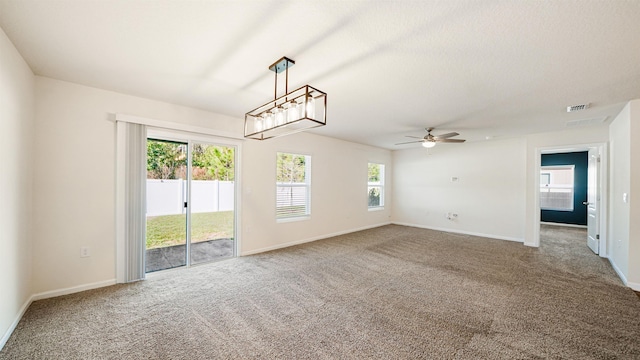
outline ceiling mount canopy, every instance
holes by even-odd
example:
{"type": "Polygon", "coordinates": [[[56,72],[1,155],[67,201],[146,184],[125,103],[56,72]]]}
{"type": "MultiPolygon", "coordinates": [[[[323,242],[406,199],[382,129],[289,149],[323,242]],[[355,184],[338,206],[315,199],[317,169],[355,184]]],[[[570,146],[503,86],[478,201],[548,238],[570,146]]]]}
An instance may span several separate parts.
{"type": "Polygon", "coordinates": [[[268,68],[275,73],[274,100],[270,101],[263,105],[245,114],[244,137],[252,139],[263,140],[275,137],[287,135],[317,127],[326,125],[326,116],[327,94],[308,85],[303,86],[290,92],[288,90],[288,69],[294,65],[294,61],[286,57],[282,57],[268,68]],[[278,74],[285,72],[285,94],[279,97],[277,95],[278,88],[277,86],[278,74]]]}

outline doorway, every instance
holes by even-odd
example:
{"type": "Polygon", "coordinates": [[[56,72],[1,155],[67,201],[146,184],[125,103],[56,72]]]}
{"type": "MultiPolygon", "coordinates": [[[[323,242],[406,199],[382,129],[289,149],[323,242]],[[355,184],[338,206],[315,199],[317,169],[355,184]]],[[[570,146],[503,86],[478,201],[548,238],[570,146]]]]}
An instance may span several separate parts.
{"type": "MultiPolygon", "coordinates": [[[[583,162],[586,169],[581,177],[586,179],[586,183],[579,186],[587,188],[586,199],[584,194],[573,199],[573,209],[580,208],[580,218],[586,218],[586,224],[572,223],[568,221],[555,221],[564,226],[577,226],[587,230],[584,242],[594,253],[606,258],[608,253],[607,244],[607,228],[606,224],[607,204],[607,180],[606,175],[607,159],[607,146],[603,143],[598,144],[578,145],[563,148],[553,147],[536,149],[536,174],[534,178],[536,188],[535,205],[536,210],[534,224],[533,241],[529,246],[540,246],[540,224],[553,224],[554,221],[546,221],[542,214],[545,210],[544,202],[541,195],[550,178],[550,171],[544,171],[543,158],[546,154],[556,154],[560,157],[566,157],[561,154],[576,153],[587,154],[583,162]]],[[[572,216],[567,212],[565,217],[572,216]]],[[[565,188],[561,191],[570,191],[565,188]]],[[[566,208],[571,207],[570,202],[566,208]]],[[[576,190],[574,185],[572,192],[576,190]]]]}
{"type": "Polygon", "coordinates": [[[236,165],[237,153],[236,146],[197,140],[177,140],[170,137],[149,134],[147,141],[146,222],[145,243],[145,273],[220,260],[236,256],[236,165]]]}
{"type": "Polygon", "coordinates": [[[569,225],[583,227],[587,227],[587,208],[586,204],[588,192],[588,151],[578,152],[550,153],[542,153],[541,158],[540,183],[540,203],[541,213],[540,218],[543,223],[569,225]]]}

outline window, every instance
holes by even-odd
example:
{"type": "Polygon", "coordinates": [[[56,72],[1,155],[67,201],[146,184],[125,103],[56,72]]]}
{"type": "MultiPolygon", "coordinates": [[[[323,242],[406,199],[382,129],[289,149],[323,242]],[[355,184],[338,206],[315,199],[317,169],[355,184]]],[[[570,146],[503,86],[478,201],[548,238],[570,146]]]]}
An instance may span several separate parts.
{"type": "Polygon", "coordinates": [[[276,219],[282,219],[310,216],[311,156],[277,152],[276,197],[276,219]]]}
{"type": "Polygon", "coordinates": [[[565,165],[561,166],[545,166],[541,167],[540,180],[540,208],[543,210],[568,211],[573,211],[574,207],[574,165],[565,165]]]}
{"type": "Polygon", "coordinates": [[[380,208],[384,206],[384,164],[368,163],[368,205],[369,209],[380,208]]]}

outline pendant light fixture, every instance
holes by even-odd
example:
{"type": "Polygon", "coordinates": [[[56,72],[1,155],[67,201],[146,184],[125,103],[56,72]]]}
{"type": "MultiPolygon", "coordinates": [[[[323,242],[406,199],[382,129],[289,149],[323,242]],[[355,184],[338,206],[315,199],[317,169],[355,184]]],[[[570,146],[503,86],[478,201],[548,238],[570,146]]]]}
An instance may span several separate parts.
{"type": "Polygon", "coordinates": [[[245,138],[264,140],[303,131],[312,128],[326,125],[326,116],[327,94],[308,85],[303,86],[288,93],[288,69],[296,63],[287,57],[282,57],[268,68],[275,73],[275,80],[274,99],[259,107],[245,114],[244,133],[245,138]],[[279,97],[277,95],[278,88],[277,86],[278,74],[285,72],[285,94],[279,97]]]}

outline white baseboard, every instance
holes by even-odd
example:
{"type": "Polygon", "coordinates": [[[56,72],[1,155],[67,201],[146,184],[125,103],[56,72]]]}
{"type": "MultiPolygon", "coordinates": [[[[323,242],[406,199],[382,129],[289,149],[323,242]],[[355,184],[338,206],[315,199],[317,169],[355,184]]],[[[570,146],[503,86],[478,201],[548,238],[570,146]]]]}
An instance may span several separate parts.
{"type": "Polygon", "coordinates": [[[540,224],[545,225],[553,226],[566,227],[579,228],[586,229],[589,228],[585,225],[569,224],[562,223],[546,222],[542,222],[541,220],[540,224]]]}
{"type": "Polygon", "coordinates": [[[628,282],[625,276],[616,264],[612,259],[610,256],[608,259],[612,267],[619,277],[623,283],[625,285],[635,291],[640,291],[640,283],[628,282]]]}
{"type": "Polygon", "coordinates": [[[640,292],[640,283],[627,282],[627,286],[631,288],[632,290],[640,292]]]}
{"type": "Polygon", "coordinates": [[[511,241],[523,243],[524,239],[512,237],[508,237],[499,235],[488,234],[473,232],[464,231],[453,229],[444,228],[428,226],[417,224],[398,222],[392,222],[392,224],[406,226],[421,228],[439,231],[467,235],[489,238],[494,239],[511,241]]]}
{"type": "Polygon", "coordinates": [[[314,241],[328,238],[364,230],[375,228],[391,224],[391,222],[386,222],[378,224],[357,228],[351,229],[343,231],[326,234],[315,237],[299,240],[271,246],[248,251],[242,252],[240,256],[254,255],[260,253],[279,249],[301,244],[314,241]]]}
{"type": "Polygon", "coordinates": [[[116,284],[116,280],[114,279],[107,280],[93,283],[92,283],[66,288],[39,293],[33,295],[32,298],[33,301],[49,298],[65,295],[98,288],[103,287],[110,286],[116,284]]]}
{"type": "Polygon", "coordinates": [[[16,317],[3,336],[0,340],[0,350],[2,350],[8,340],[25,313],[28,308],[33,301],[33,295],[27,299],[20,309],[16,317]]]}
{"type": "Polygon", "coordinates": [[[627,280],[625,276],[615,263],[612,258],[609,257],[608,259],[612,267],[622,281],[624,285],[625,285],[629,286],[627,280]]]}
{"type": "Polygon", "coordinates": [[[28,308],[32,302],[39,300],[65,295],[112,285],[116,284],[115,278],[110,280],[102,281],[78,286],[55,290],[34,294],[30,296],[20,309],[15,319],[0,340],[0,351],[3,348],[28,308]]]}

